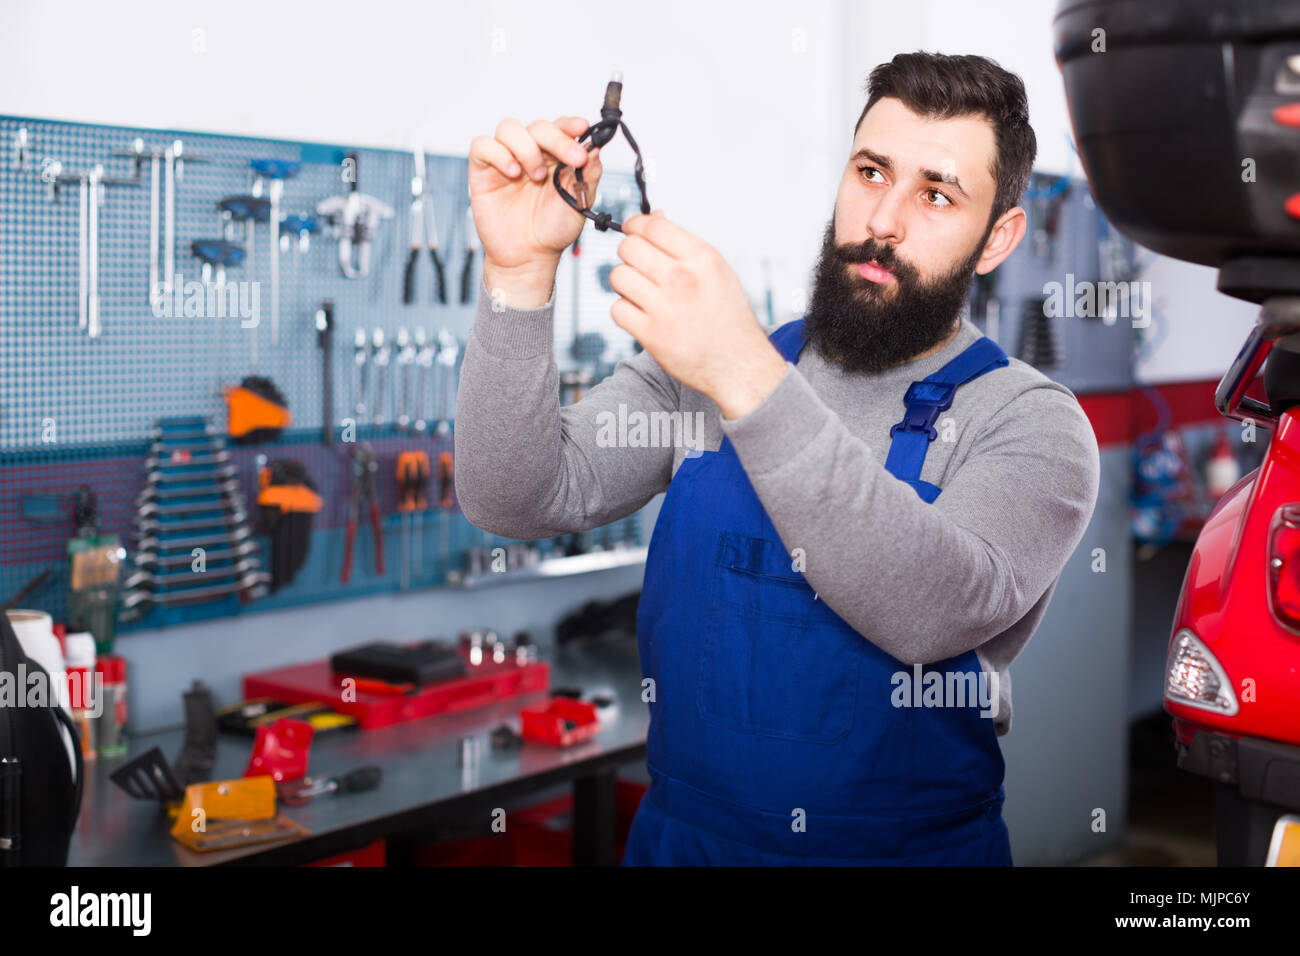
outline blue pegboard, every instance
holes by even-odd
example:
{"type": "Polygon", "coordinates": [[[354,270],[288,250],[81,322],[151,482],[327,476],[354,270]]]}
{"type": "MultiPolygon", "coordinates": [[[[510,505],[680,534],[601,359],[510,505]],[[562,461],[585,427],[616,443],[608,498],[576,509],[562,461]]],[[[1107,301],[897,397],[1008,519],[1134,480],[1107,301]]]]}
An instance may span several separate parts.
{"type": "MultiPolygon", "coordinates": [[[[466,157],[426,155],[426,171],[446,273],[447,305],[434,301],[430,259],[419,258],[416,302],[402,305],[402,275],[408,250],[412,155],[402,151],[0,117],[0,208],[5,212],[0,248],[0,595],[11,595],[42,569],[56,572],[30,599],[58,616],[66,610],[65,543],[72,525],[35,525],[21,517],[21,498],[32,491],[71,496],[84,481],[98,494],[104,532],[117,532],[130,549],[135,496],[143,485],[146,436],[155,420],[189,414],[225,423],[223,388],[252,373],[270,377],[285,396],[294,423],[275,443],[234,450],[242,489],[252,509],[257,454],[301,459],[321,488],[326,508],[316,519],[312,557],[293,584],[247,609],[271,608],[396,589],[399,523],[391,475],[398,450],[423,447],[434,460],[451,438],[402,434],[390,425],[361,424],[356,438],[374,442],[379,453],[389,572],[382,580],[366,573],[364,531],[353,580],[340,587],[337,574],[349,465],[345,447],[322,445],[322,360],[313,319],[322,300],[334,302],[333,415],[337,423],[351,409],[353,334],[381,327],[391,342],[400,328],[447,331],[463,344],[473,316],[482,253],[474,261],[469,303],[459,297],[469,226],[466,157]],[[298,164],[298,173],[284,182],[281,215],[313,212],[319,200],[347,192],[355,154],[358,188],[392,207],[395,216],[379,224],[368,277],[348,280],[339,269],[335,241],[318,232],[303,255],[294,244],[281,255],[279,343],[270,345],[268,225],[255,227],[254,258],[228,271],[228,281],[258,283],[261,315],[257,329],[242,328],[238,315],[222,319],[156,315],[149,300],[150,153],[180,139],[185,159],[175,193],[175,269],[187,281],[199,279],[200,264],[189,251],[192,240],[222,236],[217,201],[250,192],[252,158],[275,158],[298,164]],[[55,162],[68,175],[100,165],[107,180],[100,215],[100,279],[102,334],[94,340],[78,327],[78,186],[64,181],[50,199],[55,162]],[[28,131],[22,169],[8,148],[19,128],[28,131]],[[129,154],[138,138],[147,152],[140,168],[129,154]]],[[[606,337],[600,367],[607,371],[634,346],[607,316],[615,296],[600,285],[598,270],[616,259],[617,235],[585,231],[579,257],[566,254],[557,279],[557,359],[562,369],[575,365],[563,348],[574,329],[606,337]]],[[[428,562],[412,580],[412,586],[440,585],[465,548],[485,541],[461,516],[430,512],[421,545],[428,562]],[[453,557],[440,558],[444,519],[453,557]]],[[[226,611],[199,604],[182,615],[150,615],[134,626],[152,626],[226,611]]],[[[614,200],[631,189],[631,175],[606,170],[601,192],[614,200]]]]}

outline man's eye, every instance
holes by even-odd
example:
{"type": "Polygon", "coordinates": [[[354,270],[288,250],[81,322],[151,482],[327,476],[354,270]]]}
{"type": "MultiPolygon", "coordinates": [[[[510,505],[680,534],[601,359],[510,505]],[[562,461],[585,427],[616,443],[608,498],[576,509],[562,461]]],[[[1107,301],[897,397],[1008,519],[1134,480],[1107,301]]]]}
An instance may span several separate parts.
{"type": "Polygon", "coordinates": [[[883,181],[883,174],[877,167],[869,166],[858,167],[860,173],[873,173],[880,174],[882,178],[881,180],[872,180],[868,179],[868,181],[883,181]]]}
{"type": "Polygon", "coordinates": [[[937,197],[942,202],[936,201],[929,201],[929,204],[937,208],[940,208],[952,205],[952,201],[944,194],[936,190],[932,189],[926,191],[924,195],[937,197]]]}

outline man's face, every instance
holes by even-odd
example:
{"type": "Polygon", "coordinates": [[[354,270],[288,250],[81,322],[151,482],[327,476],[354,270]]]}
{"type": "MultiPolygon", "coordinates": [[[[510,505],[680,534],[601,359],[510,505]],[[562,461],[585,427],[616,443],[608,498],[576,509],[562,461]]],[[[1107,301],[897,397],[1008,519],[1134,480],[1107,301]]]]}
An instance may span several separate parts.
{"type": "Polygon", "coordinates": [[[917,116],[896,99],[884,98],[871,107],[857,131],[837,196],[835,213],[826,230],[806,323],[807,338],[828,358],[850,371],[875,371],[905,362],[939,344],[953,331],[976,271],[987,272],[1007,256],[1016,243],[988,242],[994,225],[989,222],[996,188],[991,170],[996,147],[991,123],[974,115],[934,121],[917,116]]]}

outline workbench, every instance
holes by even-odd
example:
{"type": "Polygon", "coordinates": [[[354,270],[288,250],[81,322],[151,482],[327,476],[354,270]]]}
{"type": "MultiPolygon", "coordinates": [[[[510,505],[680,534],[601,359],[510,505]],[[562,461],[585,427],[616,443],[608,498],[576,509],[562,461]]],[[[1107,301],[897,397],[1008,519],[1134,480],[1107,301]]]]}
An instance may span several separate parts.
{"type": "MultiPolygon", "coordinates": [[[[640,695],[641,676],[635,640],[626,638],[543,649],[542,658],[551,662],[551,686],[581,688],[585,694],[613,692],[617,708],[593,739],[563,750],[529,743],[513,749],[493,750],[488,733],[504,721],[518,729],[518,709],[545,696],[521,696],[462,713],[432,717],[379,730],[338,732],[319,736],[312,742],[309,777],[332,776],[370,763],[382,767],[383,779],[378,789],[364,793],[318,797],[305,806],[281,808],[283,813],[312,832],[308,835],[265,844],[201,853],[192,852],[169,837],[170,820],[158,804],[129,797],[108,778],[126,759],[96,761],[88,766],[83,804],[67,861],[74,866],[143,866],[298,865],[358,849],[384,838],[400,849],[392,863],[402,862],[401,847],[455,821],[488,821],[493,810],[563,783],[574,786],[573,861],[577,866],[615,864],[615,778],[620,765],[644,761],[649,712],[640,695]],[[472,766],[460,766],[458,740],[469,735],[479,739],[478,759],[472,766]]],[[[249,759],[253,738],[222,734],[219,739],[212,780],[241,777],[249,759]]],[[[130,741],[127,760],[158,746],[171,762],[180,754],[183,736],[179,729],[138,736],[130,741]]]]}

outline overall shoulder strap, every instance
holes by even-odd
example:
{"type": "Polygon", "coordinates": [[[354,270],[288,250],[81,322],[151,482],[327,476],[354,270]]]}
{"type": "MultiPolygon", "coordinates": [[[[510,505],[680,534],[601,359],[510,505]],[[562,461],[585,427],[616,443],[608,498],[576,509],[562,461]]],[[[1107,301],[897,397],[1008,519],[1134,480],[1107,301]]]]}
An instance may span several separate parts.
{"type": "Polygon", "coordinates": [[[892,475],[910,484],[925,501],[932,502],[941,491],[937,486],[919,479],[930,443],[938,436],[934,424],[941,412],[950,408],[957,388],[995,368],[1008,365],[1009,361],[1003,349],[991,338],[981,336],[953,359],[923,380],[912,382],[904,396],[905,412],[903,420],[891,427],[891,443],[885,466],[892,475]]]}
{"type": "Polygon", "coordinates": [[[781,326],[770,334],[769,339],[785,360],[797,364],[798,357],[806,341],[804,330],[805,319],[801,318],[792,321],[781,326]]]}

